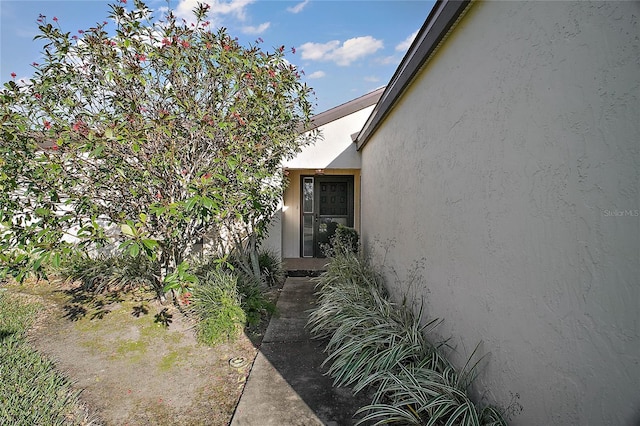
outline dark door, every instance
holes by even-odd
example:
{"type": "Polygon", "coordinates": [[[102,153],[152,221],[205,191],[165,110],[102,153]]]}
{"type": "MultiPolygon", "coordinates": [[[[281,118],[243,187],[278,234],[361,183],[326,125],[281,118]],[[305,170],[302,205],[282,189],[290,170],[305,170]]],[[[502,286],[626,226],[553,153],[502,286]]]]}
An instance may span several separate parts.
{"type": "Polygon", "coordinates": [[[353,176],[302,176],[302,218],[301,247],[302,257],[324,257],[322,247],[328,244],[339,223],[353,228],[354,214],[354,181],[353,176]]]}

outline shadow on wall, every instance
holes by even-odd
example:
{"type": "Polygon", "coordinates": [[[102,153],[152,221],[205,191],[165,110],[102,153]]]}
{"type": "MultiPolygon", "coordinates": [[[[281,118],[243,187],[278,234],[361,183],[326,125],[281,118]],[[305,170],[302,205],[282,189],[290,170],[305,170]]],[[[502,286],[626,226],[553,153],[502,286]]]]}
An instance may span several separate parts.
{"type": "Polygon", "coordinates": [[[354,164],[358,164],[356,168],[360,168],[360,159],[359,154],[356,150],[356,144],[352,143],[345,149],[341,153],[334,157],[331,161],[325,168],[330,169],[347,169],[354,168],[354,164]]]}

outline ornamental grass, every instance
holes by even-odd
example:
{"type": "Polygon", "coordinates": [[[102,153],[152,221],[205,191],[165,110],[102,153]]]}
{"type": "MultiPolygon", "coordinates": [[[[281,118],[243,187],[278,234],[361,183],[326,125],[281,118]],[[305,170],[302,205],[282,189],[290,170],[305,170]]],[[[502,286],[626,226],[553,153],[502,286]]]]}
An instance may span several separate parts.
{"type": "Polygon", "coordinates": [[[406,302],[398,303],[392,301],[386,289],[383,277],[361,253],[338,242],[332,251],[332,257],[327,270],[317,281],[318,305],[310,314],[308,326],[314,338],[327,339],[325,365],[336,386],[352,386],[355,393],[372,389],[373,398],[370,404],[361,408],[356,414],[362,416],[357,424],[458,425],[507,425],[500,411],[492,406],[480,407],[470,399],[469,389],[477,373],[478,364],[483,357],[472,363],[477,356],[477,346],[462,369],[457,369],[446,357],[446,341],[433,342],[428,338],[442,320],[423,321],[423,307],[414,311],[406,302]]]}

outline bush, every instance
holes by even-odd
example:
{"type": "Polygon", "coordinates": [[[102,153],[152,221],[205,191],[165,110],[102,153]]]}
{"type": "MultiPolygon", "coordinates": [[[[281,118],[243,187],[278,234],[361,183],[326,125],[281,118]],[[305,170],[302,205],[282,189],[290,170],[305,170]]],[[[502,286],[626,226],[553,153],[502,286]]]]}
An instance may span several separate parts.
{"type": "Polygon", "coordinates": [[[270,249],[261,249],[258,255],[258,259],[262,276],[267,285],[272,286],[278,286],[283,284],[286,278],[286,272],[279,255],[270,249]]]}
{"type": "Polygon", "coordinates": [[[319,305],[312,311],[309,321],[310,331],[317,337],[329,339],[326,349],[328,356],[325,363],[329,365],[329,372],[337,386],[352,385],[355,393],[371,387],[375,390],[372,403],[357,412],[365,416],[358,423],[375,422],[382,424],[397,422],[404,424],[425,425],[453,424],[458,425],[502,425],[506,424],[497,410],[493,407],[477,408],[466,393],[474,378],[478,362],[471,364],[475,351],[461,370],[457,370],[446,358],[444,352],[445,342],[432,343],[426,337],[441,321],[433,320],[422,325],[422,310],[415,314],[409,305],[392,303],[386,291],[383,279],[364,257],[338,245],[327,271],[320,277],[318,285],[319,305]]]}
{"type": "Polygon", "coordinates": [[[64,263],[60,270],[60,274],[65,278],[80,281],[85,290],[94,292],[125,291],[141,288],[161,291],[155,287],[156,280],[153,272],[158,267],[146,257],[142,256],[134,258],[128,255],[118,255],[116,256],[101,256],[94,258],[86,256],[77,256],[64,263]]]}
{"type": "Polygon", "coordinates": [[[246,316],[241,306],[242,301],[238,288],[238,278],[231,273],[217,269],[209,271],[205,276],[199,279],[199,283],[193,286],[193,293],[191,301],[193,310],[199,318],[196,328],[199,341],[208,345],[214,345],[221,342],[235,340],[246,322],[246,316]]]}
{"type": "Polygon", "coordinates": [[[356,230],[353,228],[338,224],[333,235],[330,240],[329,244],[322,245],[322,249],[323,253],[326,257],[331,258],[348,253],[353,253],[357,254],[359,251],[359,236],[356,230]]]}
{"type": "Polygon", "coordinates": [[[239,273],[238,278],[238,289],[241,296],[241,305],[246,315],[247,323],[251,328],[259,325],[263,318],[266,318],[274,314],[276,310],[275,304],[266,298],[262,285],[254,277],[243,273],[239,273]]]}
{"type": "MultiPolygon", "coordinates": [[[[227,263],[218,259],[212,258],[195,263],[193,270],[195,274],[200,282],[206,282],[208,274],[215,274],[221,271],[226,271],[225,273],[233,276],[236,281],[236,287],[240,300],[240,304],[245,316],[246,324],[250,326],[255,326],[259,325],[263,318],[267,317],[275,313],[275,304],[270,301],[265,295],[262,282],[257,280],[252,274],[247,274],[240,268],[235,268],[231,269],[227,263]]],[[[266,276],[271,277],[270,283],[274,284],[283,282],[285,278],[284,269],[281,262],[278,257],[269,251],[264,251],[260,253],[260,265],[266,276]]]]}
{"type": "Polygon", "coordinates": [[[342,248],[350,251],[358,254],[359,248],[359,236],[357,232],[354,228],[349,227],[339,224],[332,239],[332,246],[342,248]]]}
{"type": "MultiPolygon", "coordinates": [[[[256,252],[260,278],[261,283],[268,286],[277,286],[283,284],[286,277],[286,272],[279,255],[271,249],[261,249],[256,252]]],[[[240,253],[234,250],[229,259],[229,263],[233,270],[237,272],[239,276],[243,275],[252,276],[257,280],[258,276],[252,264],[252,260],[249,252],[240,253]]]]}

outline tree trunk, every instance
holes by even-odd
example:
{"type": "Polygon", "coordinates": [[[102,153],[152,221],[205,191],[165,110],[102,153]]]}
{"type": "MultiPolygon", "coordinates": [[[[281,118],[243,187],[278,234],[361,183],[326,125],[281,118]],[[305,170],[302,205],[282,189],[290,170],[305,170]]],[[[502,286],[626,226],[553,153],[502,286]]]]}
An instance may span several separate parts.
{"type": "Polygon", "coordinates": [[[260,272],[259,258],[257,248],[257,243],[255,234],[251,234],[249,238],[249,255],[252,271],[254,276],[258,282],[263,283],[261,271],[260,272]]]}

